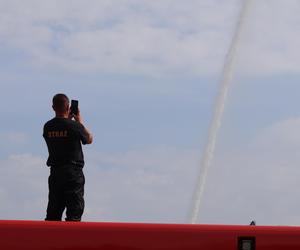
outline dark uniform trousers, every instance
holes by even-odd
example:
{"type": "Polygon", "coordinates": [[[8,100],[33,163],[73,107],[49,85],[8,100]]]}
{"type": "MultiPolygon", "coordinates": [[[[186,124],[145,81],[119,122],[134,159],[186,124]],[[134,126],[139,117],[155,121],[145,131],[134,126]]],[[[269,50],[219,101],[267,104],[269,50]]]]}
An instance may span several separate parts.
{"type": "Polygon", "coordinates": [[[47,215],[45,220],[54,221],[61,221],[63,212],[66,207],[66,221],[81,221],[81,217],[83,213],[84,209],[84,188],[85,180],[82,168],[72,164],[70,165],[61,166],[55,167],[51,167],[50,174],[48,181],[49,187],[49,195],[48,200],[47,215]]]}

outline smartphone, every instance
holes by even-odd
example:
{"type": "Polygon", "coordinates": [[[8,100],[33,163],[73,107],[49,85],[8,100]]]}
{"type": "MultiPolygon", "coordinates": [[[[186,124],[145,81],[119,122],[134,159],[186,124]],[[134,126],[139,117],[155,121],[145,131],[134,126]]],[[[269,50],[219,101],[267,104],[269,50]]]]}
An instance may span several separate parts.
{"type": "Polygon", "coordinates": [[[78,102],[79,104],[78,100],[71,100],[71,104],[70,111],[71,109],[70,113],[76,115],[78,115],[78,102]]]}

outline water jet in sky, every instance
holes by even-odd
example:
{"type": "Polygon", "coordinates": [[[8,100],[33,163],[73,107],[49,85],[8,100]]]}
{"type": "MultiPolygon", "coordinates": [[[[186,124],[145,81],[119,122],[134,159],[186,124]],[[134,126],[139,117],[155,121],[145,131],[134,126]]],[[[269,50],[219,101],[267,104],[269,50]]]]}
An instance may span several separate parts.
{"type": "Polygon", "coordinates": [[[207,143],[202,157],[200,173],[197,182],[194,196],[193,200],[193,204],[191,216],[191,223],[197,223],[204,189],[207,176],[208,169],[210,168],[214,155],[216,142],[221,124],[227,96],[230,84],[231,84],[233,77],[235,62],[238,50],[239,44],[244,26],[245,21],[248,15],[250,4],[252,0],[244,0],[241,9],[234,33],[225,61],[222,76],[222,80],[220,86],[218,95],[215,104],[213,116],[209,130],[207,143]]]}

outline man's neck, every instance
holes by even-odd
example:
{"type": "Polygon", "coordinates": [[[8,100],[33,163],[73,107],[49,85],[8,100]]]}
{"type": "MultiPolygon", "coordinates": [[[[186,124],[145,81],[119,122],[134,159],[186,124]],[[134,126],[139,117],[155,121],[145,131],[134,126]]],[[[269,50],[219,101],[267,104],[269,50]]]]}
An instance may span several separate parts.
{"type": "Polygon", "coordinates": [[[64,113],[56,113],[55,117],[58,118],[68,118],[68,114],[64,113]]]}

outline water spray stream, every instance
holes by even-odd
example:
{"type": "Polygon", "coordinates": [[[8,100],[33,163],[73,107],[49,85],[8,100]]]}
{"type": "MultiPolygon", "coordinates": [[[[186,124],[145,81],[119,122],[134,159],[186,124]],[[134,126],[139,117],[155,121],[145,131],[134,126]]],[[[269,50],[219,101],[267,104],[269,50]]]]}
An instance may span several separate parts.
{"type": "Polygon", "coordinates": [[[200,208],[206,180],[207,174],[212,162],[214,155],[215,147],[219,130],[220,130],[221,123],[226,101],[227,96],[230,84],[232,81],[236,57],[245,21],[248,15],[250,4],[252,0],[244,0],[243,4],[241,8],[240,14],[235,30],[233,38],[231,42],[229,50],[226,56],[222,75],[222,79],[218,96],[216,100],[214,109],[213,118],[210,126],[208,136],[208,140],[202,157],[201,166],[201,171],[198,178],[195,191],[191,216],[191,223],[195,224],[198,220],[200,208]]]}

